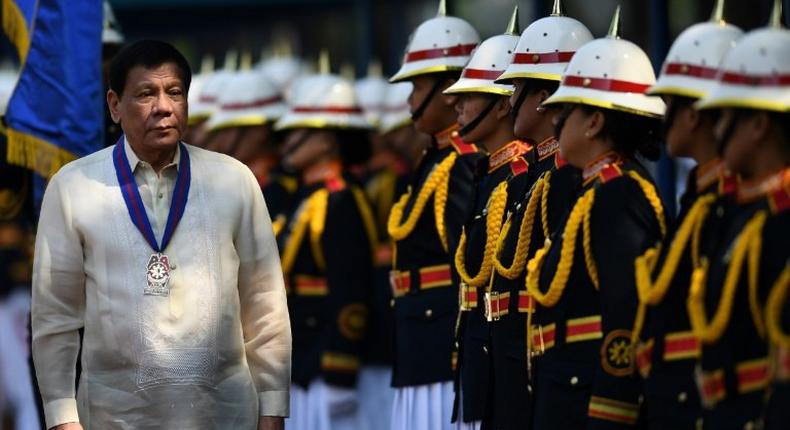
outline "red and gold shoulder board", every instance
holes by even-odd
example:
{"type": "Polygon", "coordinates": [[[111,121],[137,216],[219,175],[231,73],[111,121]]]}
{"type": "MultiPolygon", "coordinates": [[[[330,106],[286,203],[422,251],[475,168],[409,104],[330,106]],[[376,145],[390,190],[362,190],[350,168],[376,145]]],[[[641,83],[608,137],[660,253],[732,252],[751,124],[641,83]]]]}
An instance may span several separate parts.
{"type": "Polygon", "coordinates": [[[452,135],[451,139],[451,143],[455,150],[461,155],[473,154],[478,152],[478,148],[474,144],[465,142],[457,132],[452,135]]]}

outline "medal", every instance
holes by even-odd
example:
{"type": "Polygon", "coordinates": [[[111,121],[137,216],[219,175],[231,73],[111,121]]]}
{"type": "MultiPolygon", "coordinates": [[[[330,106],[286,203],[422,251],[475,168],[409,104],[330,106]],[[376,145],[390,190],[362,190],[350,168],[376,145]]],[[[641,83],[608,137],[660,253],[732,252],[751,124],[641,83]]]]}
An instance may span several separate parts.
{"type": "Polygon", "coordinates": [[[113,151],[113,160],[119,185],[132,222],[138,229],[154,252],[147,261],[145,269],[146,286],[143,291],[143,295],[161,296],[165,297],[169,296],[170,265],[169,258],[164,253],[184,212],[187,202],[191,179],[190,163],[188,153],[184,144],[180,142],[180,154],[178,174],[167,220],[161,242],[157,242],[138,189],[124,147],[124,137],[120,138],[113,151]]]}

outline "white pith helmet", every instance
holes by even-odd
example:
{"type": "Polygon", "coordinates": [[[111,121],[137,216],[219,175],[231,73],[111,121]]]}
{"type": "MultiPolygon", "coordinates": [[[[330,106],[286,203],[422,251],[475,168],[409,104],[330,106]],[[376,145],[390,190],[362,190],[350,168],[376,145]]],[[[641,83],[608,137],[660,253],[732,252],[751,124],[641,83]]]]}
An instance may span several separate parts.
{"type": "MultiPolygon", "coordinates": [[[[232,72],[222,70],[210,74],[204,77],[198,88],[194,89],[195,94],[192,98],[197,100],[194,104],[189,103],[189,123],[195,123],[209,118],[216,110],[220,95],[225,89],[229,81],[229,78],[233,76],[232,72]]],[[[190,88],[192,94],[193,88],[190,88]]]]}
{"type": "Polygon", "coordinates": [[[526,79],[538,79],[560,81],[566,66],[574,54],[580,47],[593,39],[592,35],[585,25],[575,19],[563,15],[560,0],[555,0],[551,15],[540,19],[529,25],[521,35],[511,62],[503,74],[496,81],[500,83],[511,83],[513,79],[521,78],[526,79]]]}
{"type": "Polygon", "coordinates": [[[480,41],[478,33],[469,23],[462,19],[446,15],[446,5],[445,0],[441,0],[437,16],[424,22],[412,33],[400,70],[390,79],[392,83],[410,79],[416,76],[447,71],[461,71],[468,61],[472,51],[480,41]]]}
{"type": "Polygon", "coordinates": [[[326,54],[322,52],[320,68],[322,73],[304,77],[294,86],[288,110],[275,125],[275,130],[283,130],[299,128],[329,128],[352,129],[367,129],[371,127],[358,104],[354,89],[353,84],[340,76],[329,73],[329,60],[326,54]]]}
{"type": "Polygon", "coordinates": [[[113,10],[108,1],[103,1],[103,18],[102,41],[103,44],[123,44],[125,40],[113,11],[113,10]]]}
{"type": "Polygon", "coordinates": [[[739,28],[725,22],[723,18],[724,0],[718,0],[710,21],[693,25],[681,33],[671,47],[664,63],[656,84],[647,91],[652,95],[674,95],[698,99],[708,93],[715,83],[715,79],[718,73],[718,69],[726,53],[736,44],[736,40],[742,36],[743,32],[739,28]]]}
{"type": "Polygon", "coordinates": [[[706,96],[695,105],[700,109],[721,108],[742,108],[784,112],[790,112],[790,30],[781,26],[781,2],[777,0],[774,5],[770,26],[754,30],[745,34],[727,54],[720,68],[716,83],[706,96]]]}
{"type": "Polygon", "coordinates": [[[275,121],[283,114],[286,108],[281,95],[275,86],[267,80],[264,74],[258,70],[246,70],[234,74],[228,80],[226,87],[219,96],[218,103],[215,111],[209,119],[206,126],[210,130],[215,130],[230,127],[256,126],[275,121]]]}
{"type": "Polygon", "coordinates": [[[385,101],[379,127],[379,133],[384,134],[393,131],[412,122],[410,107],[408,103],[408,98],[413,90],[413,84],[409,82],[398,82],[400,83],[390,84],[386,92],[385,101]]]}
{"type": "Polygon", "coordinates": [[[519,38],[518,7],[515,7],[505,34],[494,36],[484,41],[475,49],[469,62],[463,70],[460,78],[451,86],[445,90],[443,94],[472,93],[486,93],[507,96],[512,95],[514,89],[512,85],[495,82],[508,66],[513,58],[513,53],[519,38]]]}
{"type": "Polygon", "coordinates": [[[650,60],[641,48],[631,42],[618,37],[620,7],[618,5],[607,37],[593,40],[580,48],[570,61],[557,91],[545,101],[544,105],[563,103],[582,104],[626,112],[638,115],[657,118],[663,117],[665,110],[665,104],[659,97],[645,95],[646,90],[655,83],[655,76],[650,60]]]}
{"type": "Polygon", "coordinates": [[[381,66],[377,61],[373,61],[369,64],[367,76],[356,81],[354,85],[359,105],[363,110],[365,118],[372,126],[377,128],[380,124],[385,102],[386,93],[390,84],[382,77],[381,66]]]}

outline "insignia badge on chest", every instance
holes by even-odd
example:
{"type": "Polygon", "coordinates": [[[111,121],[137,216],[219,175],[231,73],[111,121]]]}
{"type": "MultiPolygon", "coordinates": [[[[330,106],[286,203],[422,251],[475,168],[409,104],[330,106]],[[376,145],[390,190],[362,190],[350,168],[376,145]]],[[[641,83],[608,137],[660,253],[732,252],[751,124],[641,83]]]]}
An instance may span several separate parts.
{"type": "Polygon", "coordinates": [[[165,297],[169,295],[170,266],[168,257],[160,253],[153,253],[148,262],[146,271],[147,285],[144,291],[144,295],[161,296],[165,297]]]}
{"type": "Polygon", "coordinates": [[[628,330],[620,329],[611,331],[605,338],[600,351],[602,366],[605,372],[615,376],[623,376],[630,375],[634,370],[631,336],[631,332],[628,330]]]}

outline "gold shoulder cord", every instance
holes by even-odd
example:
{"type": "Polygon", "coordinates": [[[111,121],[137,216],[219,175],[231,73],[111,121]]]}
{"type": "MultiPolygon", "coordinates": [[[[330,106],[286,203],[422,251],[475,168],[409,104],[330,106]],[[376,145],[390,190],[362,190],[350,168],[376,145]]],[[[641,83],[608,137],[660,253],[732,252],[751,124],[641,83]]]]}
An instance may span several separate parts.
{"type": "Polygon", "coordinates": [[[417,195],[414,206],[406,220],[402,222],[404,209],[411,195],[411,190],[403,195],[393,206],[387,224],[388,233],[395,242],[407,237],[414,229],[430,197],[434,195],[434,207],[436,228],[445,251],[448,251],[447,235],[444,223],[444,214],[449,185],[450,172],[457,158],[457,153],[453,152],[437,165],[428,177],[417,195]]]}
{"type": "Polygon", "coordinates": [[[699,263],[699,235],[711,205],[716,199],[716,194],[707,194],[698,198],[687,214],[670,245],[668,253],[654,284],[651,276],[661,250],[661,245],[649,249],[635,260],[635,277],[638,295],[640,302],[632,333],[635,341],[643,329],[646,306],[654,306],[662,301],[676,272],[677,267],[689,241],[692,240],[692,267],[698,267],[699,263]]]}
{"type": "MultiPolygon", "coordinates": [[[[559,262],[547,292],[544,294],[539,287],[540,272],[551,245],[550,240],[538,251],[533,259],[529,261],[527,268],[528,274],[526,279],[527,289],[537,302],[546,307],[553,307],[560,300],[568,279],[573,263],[578,231],[582,225],[583,235],[582,244],[587,272],[595,288],[599,289],[598,273],[591,247],[591,239],[590,218],[595,196],[595,187],[584,193],[576,202],[567,221],[563,234],[563,239],[559,262]]],[[[654,186],[635,172],[631,171],[627,174],[637,182],[651,205],[658,221],[662,236],[666,230],[663,207],[654,186]]]]}
{"type": "Polygon", "coordinates": [[[328,201],[329,192],[325,189],[319,189],[312,194],[303,202],[296,218],[291,234],[286,241],[282,259],[282,266],[284,274],[288,275],[291,271],[300,246],[309,227],[310,230],[311,248],[317,265],[322,268],[325,266],[325,261],[320,248],[320,237],[325,225],[326,209],[328,201]]]}
{"type": "Polygon", "coordinates": [[[483,286],[492,275],[493,261],[494,254],[496,249],[497,239],[501,232],[502,223],[508,195],[507,190],[508,185],[507,181],[503,181],[497,185],[492,193],[488,203],[488,213],[486,219],[486,239],[482,262],[478,273],[473,276],[469,274],[465,266],[466,236],[465,232],[462,232],[459,244],[455,254],[455,260],[456,268],[462,281],[471,287],[477,288],[483,286]]]}
{"type": "Polygon", "coordinates": [[[708,321],[705,308],[705,298],[707,271],[708,267],[707,261],[703,261],[700,267],[696,268],[692,277],[692,283],[687,303],[691,325],[696,337],[706,344],[712,344],[719,340],[728,325],[731,315],[734,299],[744,262],[748,257],[748,271],[749,305],[755,327],[762,338],[765,334],[765,326],[762,316],[762,312],[758,302],[758,275],[762,241],[762,230],[767,217],[766,211],[760,211],[752,217],[741,232],[736,238],[731,260],[728,267],[722,290],[722,294],[712,319],[708,321]]]}
{"type": "Polygon", "coordinates": [[[547,203],[550,185],[551,171],[547,171],[537,181],[531,195],[520,224],[515,252],[510,267],[505,267],[500,259],[505,240],[511,227],[510,218],[505,224],[497,241],[495,253],[493,257],[494,268],[499,275],[511,280],[515,279],[522,274],[525,268],[531,241],[535,216],[539,200],[541,207],[541,220],[544,237],[549,238],[548,224],[547,203]]]}
{"type": "Polygon", "coordinates": [[[780,275],[774,284],[768,297],[765,313],[766,327],[769,340],[776,345],[782,347],[786,348],[790,347],[790,335],[782,330],[781,321],[783,307],[787,305],[788,295],[788,288],[790,288],[790,262],[788,262],[780,275]]]}
{"type": "Polygon", "coordinates": [[[373,214],[363,191],[356,187],[352,187],[351,190],[364,225],[371,252],[371,256],[375,259],[375,251],[378,245],[377,230],[373,214]]]}

